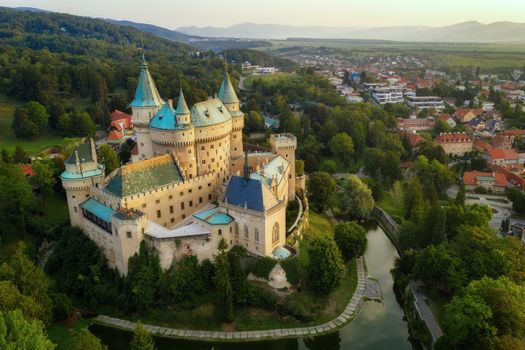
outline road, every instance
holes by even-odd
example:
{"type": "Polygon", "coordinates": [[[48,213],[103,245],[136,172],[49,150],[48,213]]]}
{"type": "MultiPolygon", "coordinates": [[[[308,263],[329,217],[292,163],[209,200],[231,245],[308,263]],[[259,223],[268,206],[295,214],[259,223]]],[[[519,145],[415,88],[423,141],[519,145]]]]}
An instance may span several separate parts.
{"type": "Polygon", "coordinates": [[[429,303],[427,297],[423,293],[420,288],[424,284],[412,281],[409,286],[414,296],[415,300],[414,302],[417,310],[420,317],[424,322],[429,330],[433,338],[433,342],[437,341],[443,334],[441,329],[430,308],[429,303]]]}

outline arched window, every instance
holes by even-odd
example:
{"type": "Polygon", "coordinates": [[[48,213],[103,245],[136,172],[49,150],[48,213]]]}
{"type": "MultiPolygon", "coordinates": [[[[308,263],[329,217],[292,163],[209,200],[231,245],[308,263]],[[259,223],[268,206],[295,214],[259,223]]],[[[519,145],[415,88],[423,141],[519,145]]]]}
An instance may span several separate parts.
{"type": "Polygon", "coordinates": [[[258,242],[259,240],[259,231],[256,227],[254,233],[254,235],[255,241],[258,242]]]}
{"type": "Polygon", "coordinates": [[[238,223],[235,223],[235,237],[239,237],[239,227],[238,223]]]}
{"type": "Polygon", "coordinates": [[[272,232],[272,242],[274,243],[278,241],[279,239],[279,224],[277,222],[273,225],[272,232]]]}
{"type": "Polygon", "coordinates": [[[247,240],[249,238],[249,234],[248,227],[245,223],[244,228],[244,235],[247,240]]]}

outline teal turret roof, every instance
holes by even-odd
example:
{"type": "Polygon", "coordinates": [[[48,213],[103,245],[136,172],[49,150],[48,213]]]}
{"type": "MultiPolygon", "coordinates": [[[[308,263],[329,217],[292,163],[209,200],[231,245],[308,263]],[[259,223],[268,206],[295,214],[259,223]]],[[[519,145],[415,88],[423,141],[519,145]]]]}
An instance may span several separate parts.
{"type": "Polygon", "coordinates": [[[224,103],[238,103],[239,101],[236,94],[231,82],[229,76],[227,72],[225,72],[223,80],[218,93],[218,98],[224,103]]]}
{"type": "Polygon", "coordinates": [[[175,115],[174,109],[166,102],[150,121],[150,127],[158,129],[169,130],[174,130],[179,129],[175,115]]]}
{"type": "Polygon", "coordinates": [[[185,115],[190,113],[190,111],[185,100],[184,95],[182,89],[180,91],[180,95],[178,101],[177,107],[175,113],[178,115],[185,115]]]}
{"type": "Polygon", "coordinates": [[[141,70],[135,94],[135,98],[130,104],[131,107],[149,107],[160,106],[165,103],[161,98],[149,71],[148,66],[144,58],[141,66],[141,70]]]}

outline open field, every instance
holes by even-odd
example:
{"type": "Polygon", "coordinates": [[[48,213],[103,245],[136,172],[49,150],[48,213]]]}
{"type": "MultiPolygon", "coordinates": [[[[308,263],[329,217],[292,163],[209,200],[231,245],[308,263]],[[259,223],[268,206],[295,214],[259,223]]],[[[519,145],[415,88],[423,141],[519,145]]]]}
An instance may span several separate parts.
{"type": "Polygon", "coordinates": [[[9,98],[2,94],[0,94],[0,149],[6,149],[9,151],[13,151],[18,145],[22,146],[25,151],[32,155],[36,154],[52,146],[59,146],[63,144],[63,138],[56,135],[46,135],[38,137],[34,140],[20,139],[15,137],[11,127],[13,119],[14,112],[16,108],[20,103],[9,98]]]}
{"type": "Polygon", "coordinates": [[[271,41],[272,46],[258,48],[259,50],[273,54],[285,53],[293,48],[308,48],[323,47],[337,50],[341,54],[347,54],[356,58],[361,58],[371,55],[386,55],[413,54],[429,60],[438,67],[479,67],[483,69],[512,68],[523,68],[525,64],[525,43],[512,44],[508,43],[439,43],[383,41],[318,39],[299,39],[295,40],[279,40],[271,41]]]}

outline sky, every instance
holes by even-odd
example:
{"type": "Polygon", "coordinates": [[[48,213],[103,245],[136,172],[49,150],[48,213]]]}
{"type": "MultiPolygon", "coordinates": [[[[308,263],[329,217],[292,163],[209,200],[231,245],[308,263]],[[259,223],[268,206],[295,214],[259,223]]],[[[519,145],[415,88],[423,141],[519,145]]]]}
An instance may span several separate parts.
{"type": "Polygon", "coordinates": [[[500,21],[525,22],[525,0],[357,0],[266,0],[262,1],[244,0],[66,0],[0,0],[0,5],[10,7],[27,6],[85,16],[128,20],[157,25],[171,29],[183,26],[217,26],[222,27],[245,22],[297,25],[320,25],[344,27],[366,27],[414,25],[443,26],[473,20],[485,23],[500,21]]]}

